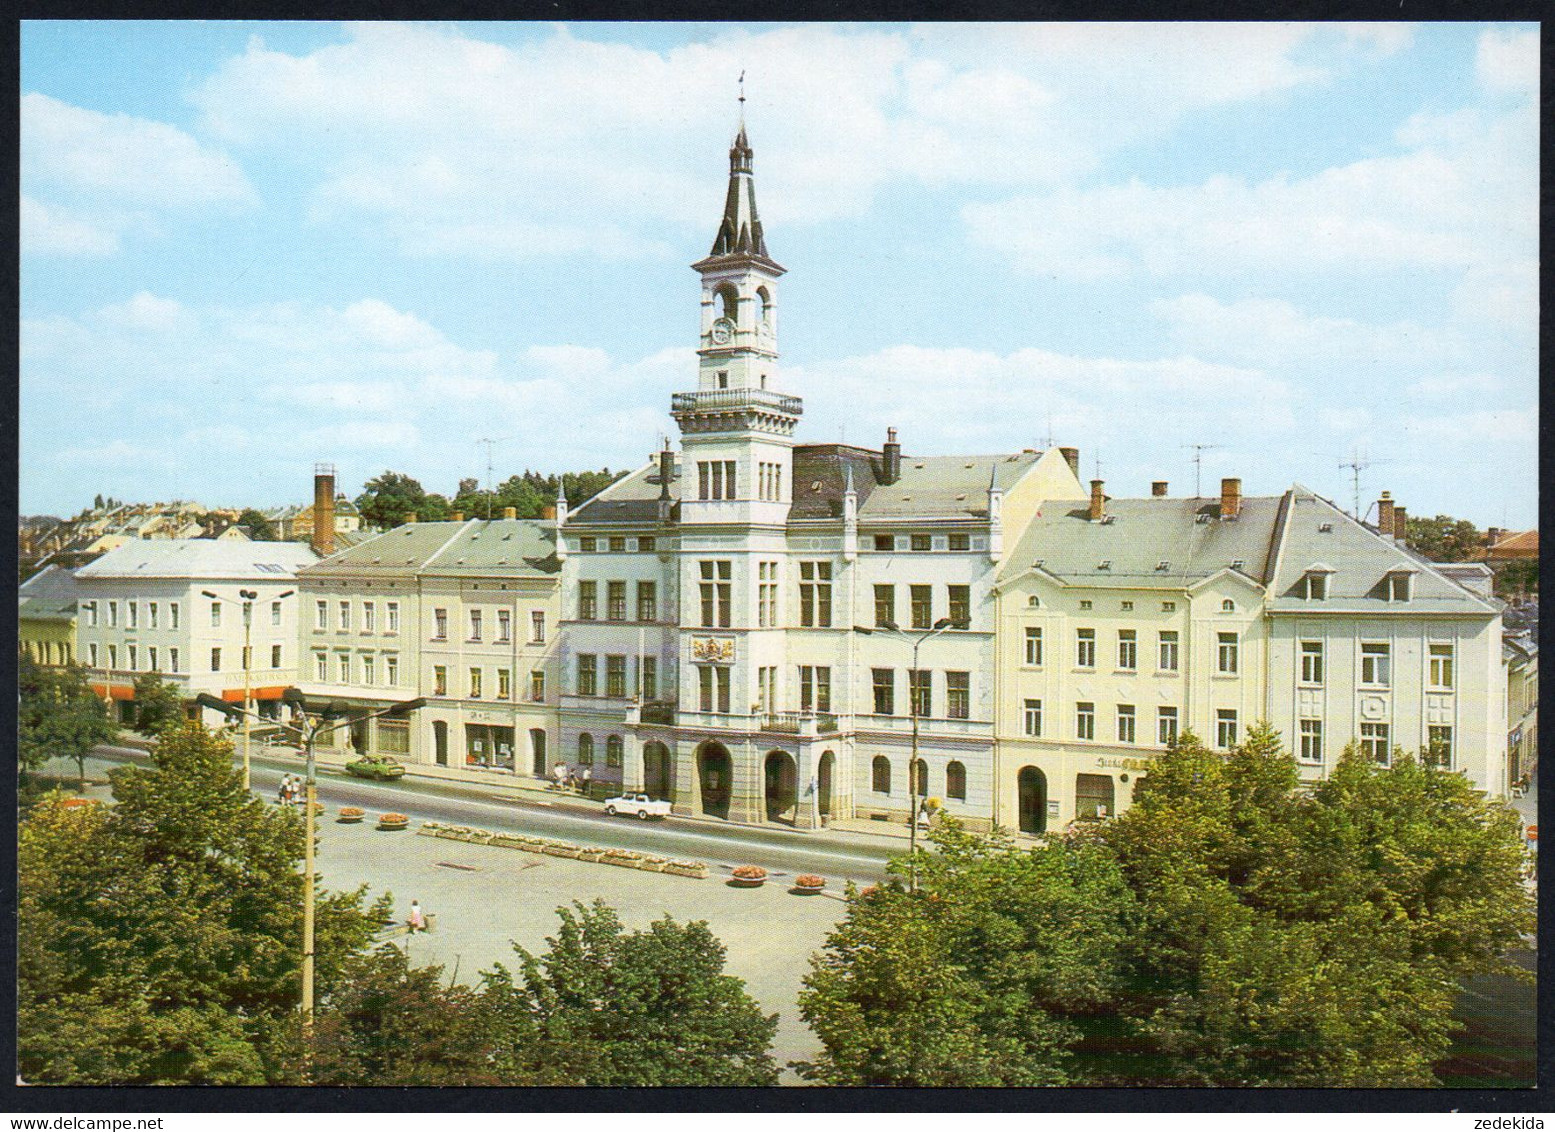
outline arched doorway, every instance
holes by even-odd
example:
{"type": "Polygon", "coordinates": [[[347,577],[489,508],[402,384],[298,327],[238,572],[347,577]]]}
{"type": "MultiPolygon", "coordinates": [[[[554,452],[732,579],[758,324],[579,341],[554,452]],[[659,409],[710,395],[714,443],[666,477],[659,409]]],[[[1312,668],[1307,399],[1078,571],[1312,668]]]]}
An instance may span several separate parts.
{"type": "Polygon", "coordinates": [[[793,825],[797,815],[797,767],[793,757],[786,752],[774,750],[768,753],[764,763],[766,820],[793,825]]]}
{"type": "Polygon", "coordinates": [[[715,742],[707,742],[697,749],[697,767],[700,791],[701,809],[705,815],[727,819],[730,805],[732,768],[730,756],[726,748],[715,742]]]}
{"type": "Polygon", "coordinates": [[[643,790],[651,797],[655,799],[673,800],[671,771],[669,751],[664,744],[657,742],[650,742],[643,748],[643,790]]]}
{"type": "Polygon", "coordinates": [[[1018,827],[1021,833],[1040,834],[1045,832],[1047,812],[1047,785],[1045,775],[1040,769],[1028,766],[1021,769],[1018,776],[1018,827]]]}
{"type": "Polygon", "coordinates": [[[819,816],[824,820],[832,817],[832,801],[834,766],[835,760],[834,753],[829,750],[822,754],[818,767],[817,783],[819,816]]]}

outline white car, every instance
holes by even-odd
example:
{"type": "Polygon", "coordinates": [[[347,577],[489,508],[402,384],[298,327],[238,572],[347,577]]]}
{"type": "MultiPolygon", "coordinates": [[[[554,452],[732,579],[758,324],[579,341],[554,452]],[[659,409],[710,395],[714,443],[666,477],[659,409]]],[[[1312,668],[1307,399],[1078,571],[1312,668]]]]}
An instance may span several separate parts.
{"type": "Polygon", "coordinates": [[[627,794],[607,799],[605,803],[605,814],[613,816],[620,814],[635,814],[640,820],[647,820],[651,818],[667,818],[671,812],[671,803],[667,800],[656,800],[645,794],[627,794]]]}

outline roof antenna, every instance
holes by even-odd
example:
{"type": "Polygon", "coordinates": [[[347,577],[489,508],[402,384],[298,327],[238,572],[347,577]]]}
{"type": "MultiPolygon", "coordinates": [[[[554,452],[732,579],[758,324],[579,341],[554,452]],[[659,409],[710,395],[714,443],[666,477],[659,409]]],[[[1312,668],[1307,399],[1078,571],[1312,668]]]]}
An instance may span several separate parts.
{"type": "Polygon", "coordinates": [[[1219,444],[1197,443],[1179,445],[1183,448],[1190,448],[1194,450],[1193,462],[1195,467],[1195,480],[1194,499],[1202,498],[1201,486],[1202,454],[1205,450],[1220,448],[1219,444]]]}

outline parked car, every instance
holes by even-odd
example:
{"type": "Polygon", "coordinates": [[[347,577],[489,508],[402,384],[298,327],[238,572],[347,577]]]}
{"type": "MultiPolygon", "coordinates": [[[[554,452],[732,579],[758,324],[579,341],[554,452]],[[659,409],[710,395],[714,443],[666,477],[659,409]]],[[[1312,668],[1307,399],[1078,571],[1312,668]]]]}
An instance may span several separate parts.
{"type": "Polygon", "coordinates": [[[614,817],[617,813],[634,814],[641,820],[669,817],[671,810],[671,803],[667,800],[656,800],[644,793],[622,795],[607,799],[605,803],[605,813],[614,817]]]}
{"type": "Polygon", "coordinates": [[[398,762],[392,758],[384,756],[367,756],[347,764],[345,768],[349,774],[367,779],[388,780],[398,779],[405,774],[405,768],[398,762]]]}

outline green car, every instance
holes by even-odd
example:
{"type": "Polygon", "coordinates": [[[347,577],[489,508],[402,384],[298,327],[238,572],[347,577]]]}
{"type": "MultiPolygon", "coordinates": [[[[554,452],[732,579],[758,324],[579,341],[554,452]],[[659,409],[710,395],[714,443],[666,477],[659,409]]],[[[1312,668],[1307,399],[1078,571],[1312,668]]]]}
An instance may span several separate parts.
{"type": "Polygon", "coordinates": [[[404,767],[393,758],[368,756],[347,764],[345,768],[348,773],[355,776],[369,779],[384,780],[398,779],[406,773],[404,767]]]}

